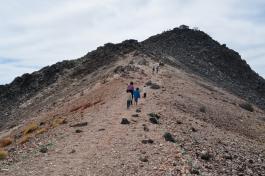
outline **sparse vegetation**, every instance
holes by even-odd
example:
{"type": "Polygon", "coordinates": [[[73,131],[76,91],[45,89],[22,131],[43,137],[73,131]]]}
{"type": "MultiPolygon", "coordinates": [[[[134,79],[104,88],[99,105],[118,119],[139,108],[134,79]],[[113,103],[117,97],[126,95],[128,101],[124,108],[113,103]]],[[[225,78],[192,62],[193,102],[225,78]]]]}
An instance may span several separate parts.
{"type": "Polygon", "coordinates": [[[0,160],[6,159],[8,155],[8,152],[3,150],[4,149],[0,149],[0,160]]]}
{"type": "Polygon", "coordinates": [[[60,118],[55,118],[52,123],[52,127],[54,127],[54,128],[62,124],[65,124],[66,123],[66,119],[64,118],[58,117],[60,118]]]}
{"type": "Polygon", "coordinates": [[[247,103],[240,103],[239,106],[244,109],[251,112],[254,112],[254,110],[253,106],[249,103],[245,102],[247,103]]]}
{"type": "Polygon", "coordinates": [[[0,147],[5,147],[11,144],[12,144],[12,139],[8,137],[6,137],[0,140],[0,147]]]}
{"type": "Polygon", "coordinates": [[[23,131],[23,134],[26,135],[31,133],[38,129],[38,124],[36,122],[32,122],[26,126],[23,131]]]}
{"type": "Polygon", "coordinates": [[[41,134],[47,131],[47,128],[41,128],[36,131],[36,135],[41,134]]]}

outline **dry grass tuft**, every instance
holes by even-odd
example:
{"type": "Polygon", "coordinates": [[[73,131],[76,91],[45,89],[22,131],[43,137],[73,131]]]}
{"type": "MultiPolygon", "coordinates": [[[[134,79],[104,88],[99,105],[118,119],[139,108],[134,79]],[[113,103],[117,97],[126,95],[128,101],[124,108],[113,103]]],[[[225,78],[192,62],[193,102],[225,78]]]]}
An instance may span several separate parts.
{"type": "Polygon", "coordinates": [[[41,128],[36,131],[36,135],[38,135],[48,131],[47,128],[41,128]]]}
{"type": "Polygon", "coordinates": [[[8,155],[8,152],[3,150],[4,149],[0,149],[0,160],[6,159],[8,155]]]}
{"type": "Polygon", "coordinates": [[[23,131],[23,134],[26,135],[31,133],[38,129],[38,124],[36,122],[32,122],[26,126],[23,131]]]}
{"type": "Polygon", "coordinates": [[[60,118],[55,118],[52,123],[52,127],[54,128],[62,124],[66,124],[67,123],[65,118],[64,118],[58,117],[60,118]]]}
{"type": "Polygon", "coordinates": [[[11,144],[12,144],[13,140],[9,137],[4,137],[6,138],[0,139],[0,147],[5,147],[11,144]]]}

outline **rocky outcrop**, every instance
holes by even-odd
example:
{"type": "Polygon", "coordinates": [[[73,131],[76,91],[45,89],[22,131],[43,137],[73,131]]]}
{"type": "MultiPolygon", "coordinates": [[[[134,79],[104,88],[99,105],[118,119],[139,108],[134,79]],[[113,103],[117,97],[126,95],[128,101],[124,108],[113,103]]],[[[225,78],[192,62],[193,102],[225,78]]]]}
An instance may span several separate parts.
{"type": "Polygon", "coordinates": [[[255,104],[264,109],[265,109],[265,80],[252,70],[248,64],[241,57],[238,53],[228,48],[225,44],[221,45],[204,32],[187,28],[174,28],[173,30],[164,32],[160,34],[153,36],[142,42],[143,46],[149,51],[158,56],[165,62],[173,65],[180,66],[184,69],[200,75],[209,80],[213,81],[217,86],[221,86],[229,90],[250,102],[255,104]]]}

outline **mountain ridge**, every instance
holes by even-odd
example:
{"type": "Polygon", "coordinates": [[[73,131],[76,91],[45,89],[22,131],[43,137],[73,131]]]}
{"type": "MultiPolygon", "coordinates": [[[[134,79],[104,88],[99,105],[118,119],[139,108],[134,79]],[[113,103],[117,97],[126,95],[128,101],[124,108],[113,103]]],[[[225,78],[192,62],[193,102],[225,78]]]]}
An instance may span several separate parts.
{"type": "Polygon", "coordinates": [[[0,85],[0,102],[1,106],[0,113],[1,118],[7,119],[10,114],[10,106],[17,106],[27,100],[38,92],[48,87],[56,82],[61,77],[67,77],[68,81],[70,82],[76,79],[80,79],[84,76],[93,72],[99,68],[108,66],[112,62],[116,61],[121,56],[131,51],[135,50],[141,53],[146,54],[161,61],[178,67],[199,75],[212,82],[228,90],[263,109],[265,109],[265,80],[252,70],[245,60],[242,60],[239,54],[214,40],[207,34],[201,31],[181,27],[152,36],[141,42],[131,39],[117,44],[107,43],[103,46],[99,47],[95,50],[88,53],[84,56],[78,59],[59,62],[53,65],[45,67],[31,74],[25,74],[20,77],[15,78],[14,81],[6,85],[0,85]]]}

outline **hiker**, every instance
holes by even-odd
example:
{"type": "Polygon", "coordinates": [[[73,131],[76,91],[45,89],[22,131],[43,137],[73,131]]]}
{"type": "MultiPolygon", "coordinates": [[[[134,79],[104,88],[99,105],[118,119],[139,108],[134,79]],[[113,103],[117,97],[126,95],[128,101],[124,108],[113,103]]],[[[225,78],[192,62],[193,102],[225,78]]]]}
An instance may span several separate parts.
{"type": "Polygon", "coordinates": [[[143,88],[143,98],[146,98],[147,94],[146,90],[147,90],[146,84],[143,88]]]}
{"type": "Polygon", "coordinates": [[[155,64],[152,69],[152,72],[154,75],[155,71],[155,64]]]}
{"type": "Polygon", "coordinates": [[[158,73],[159,69],[159,63],[156,63],[155,68],[156,69],[156,73],[158,73]]]}
{"type": "Polygon", "coordinates": [[[133,95],[134,89],[133,82],[130,82],[130,83],[127,88],[127,89],[131,94],[133,99],[133,95]]]}
{"type": "Polygon", "coordinates": [[[127,96],[128,94],[127,99],[127,109],[129,109],[132,104],[132,100],[133,101],[131,92],[128,90],[127,91],[127,96]]]}
{"type": "Polygon", "coordinates": [[[140,92],[139,88],[136,88],[136,91],[135,89],[133,93],[134,97],[135,105],[139,104],[138,103],[138,99],[140,98],[140,92]]]}

